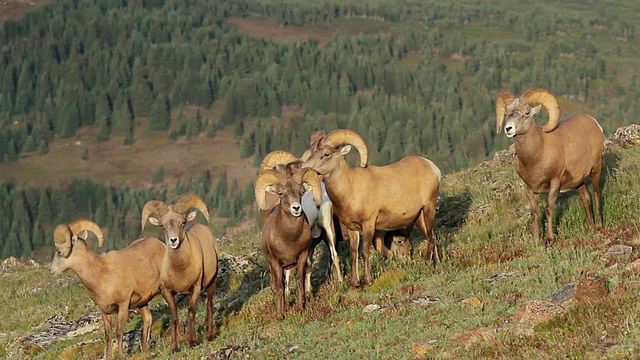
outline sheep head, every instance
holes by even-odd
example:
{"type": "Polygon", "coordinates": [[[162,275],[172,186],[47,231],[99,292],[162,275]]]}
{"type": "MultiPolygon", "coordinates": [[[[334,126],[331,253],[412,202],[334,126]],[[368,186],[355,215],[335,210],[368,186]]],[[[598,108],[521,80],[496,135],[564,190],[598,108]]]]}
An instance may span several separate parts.
{"type": "Polygon", "coordinates": [[[265,156],[261,162],[259,170],[261,174],[264,171],[273,169],[281,165],[285,165],[291,162],[297,161],[299,159],[289,152],[280,150],[276,150],[271,152],[265,156]]]}
{"type": "Polygon", "coordinates": [[[261,210],[267,209],[266,194],[269,193],[277,195],[280,201],[280,206],[287,212],[291,213],[295,217],[302,215],[301,197],[307,191],[312,191],[317,207],[322,202],[320,182],[317,173],[309,169],[303,169],[290,176],[275,170],[268,170],[260,174],[257,179],[255,189],[256,202],[261,210]]]}
{"type": "Polygon", "coordinates": [[[193,208],[199,210],[204,216],[208,222],[210,220],[207,206],[201,198],[195,195],[182,198],[174,205],[167,205],[158,200],[152,200],[147,202],[142,211],[142,228],[143,230],[147,221],[154,225],[159,226],[164,230],[166,245],[172,249],[177,249],[184,238],[186,224],[190,221],[195,219],[197,215],[197,211],[187,212],[193,208]]]}
{"type": "Polygon", "coordinates": [[[72,257],[74,247],[78,246],[78,241],[81,240],[85,247],[90,232],[94,234],[98,240],[98,246],[102,249],[104,242],[104,234],[97,224],[90,220],[80,219],[68,225],[61,224],[57,226],[54,231],[54,240],[56,251],[51,267],[51,272],[57,275],[69,268],[73,264],[68,260],[72,257]]]}
{"type": "Polygon", "coordinates": [[[368,150],[366,144],[360,135],[351,130],[345,129],[339,129],[333,131],[319,139],[318,138],[320,134],[317,132],[312,135],[311,142],[311,156],[304,162],[303,167],[309,167],[315,170],[321,175],[329,174],[343,157],[350,152],[352,144],[358,150],[360,157],[360,167],[366,167],[368,159],[368,150]]]}
{"type": "Polygon", "coordinates": [[[519,98],[517,98],[511,93],[506,93],[499,95],[496,104],[496,129],[497,133],[501,133],[504,124],[505,134],[509,137],[524,133],[533,126],[537,126],[534,119],[534,115],[540,111],[543,105],[549,114],[549,121],[541,128],[545,132],[552,132],[556,127],[560,118],[560,109],[556,97],[548,91],[544,89],[535,89],[528,91],[519,98]],[[541,104],[533,107],[530,104],[541,104]]]}

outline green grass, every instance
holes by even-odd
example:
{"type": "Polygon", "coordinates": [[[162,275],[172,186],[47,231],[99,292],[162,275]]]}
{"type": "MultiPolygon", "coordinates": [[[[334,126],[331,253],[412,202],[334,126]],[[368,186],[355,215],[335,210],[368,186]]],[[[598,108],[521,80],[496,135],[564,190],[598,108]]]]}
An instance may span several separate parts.
{"type": "MultiPolygon", "coordinates": [[[[522,184],[512,165],[482,166],[445,176],[436,228],[442,261],[435,269],[421,260],[424,245],[418,235],[413,238],[415,252],[411,261],[388,260],[374,252],[371,266],[376,281],[366,290],[348,290],[345,285],[324,279],[324,260],[316,266],[314,277],[316,292],[302,313],[288,312],[284,321],[276,321],[266,262],[259,252],[251,259],[257,268],[246,274],[234,274],[223,281],[216,299],[222,305],[217,320],[221,328],[213,342],[204,341],[204,305],[200,304],[197,322],[200,345],[190,349],[183,341],[176,357],[169,352],[168,311],[160,298],[153,301],[154,321],[151,354],[135,349],[127,354],[132,359],[210,358],[220,349],[236,349],[232,358],[243,358],[241,349],[252,358],[398,358],[499,358],[629,358],[640,354],[638,327],[640,276],[636,271],[617,270],[601,257],[612,244],[640,244],[640,206],[637,200],[639,149],[614,148],[606,153],[606,180],[603,191],[603,215],[606,229],[601,233],[589,230],[576,192],[564,194],[558,202],[557,243],[548,248],[529,234],[529,214],[522,184]],[[514,315],[527,300],[543,300],[568,283],[596,275],[608,276],[610,295],[593,305],[578,304],[561,316],[536,327],[533,336],[525,337],[510,332],[514,315]],[[488,339],[477,341],[468,339],[479,328],[493,333],[488,339]],[[379,304],[380,310],[364,314],[363,309],[370,304],[379,304]]],[[[46,268],[25,268],[2,274],[3,292],[0,296],[3,305],[0,344],[0,356],[6,356],[16,349],[18,339],[47,327],[46,319],[67,309],[70,321],[87,312],[97,310],[72,272],[55,279],[46,268]]],[[[73,358],[92,358],[103,351],[103,332],[98,331],[34,351],[33,359],[73,358]]],[[[255,228],[232,235],[221,247],[222,253],[247,254],[259,250],[259,233],[255,228]]],[[[142,327],[139,315],[131,313],[127,330],[142,327]]],[[[346,270],[348,266],[348,244],[340,243],[339,250],[346,270]]],[[[629,262],[639,258],[636,247],[629,262]]],[[[324,258],[324,246],[319,247],[319,256],[324,258]]],[[[181,318],[186,319],[186,309],[181,307],[181,318]]]]}

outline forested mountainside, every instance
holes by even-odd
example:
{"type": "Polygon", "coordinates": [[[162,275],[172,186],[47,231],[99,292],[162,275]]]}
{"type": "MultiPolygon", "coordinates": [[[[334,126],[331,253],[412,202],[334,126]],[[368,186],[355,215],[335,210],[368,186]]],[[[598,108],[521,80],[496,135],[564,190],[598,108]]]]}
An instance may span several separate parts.
{"type": "Polygon", "coordinates": [[[151,182],[159,185],[137,189],[82,176],[64,185],[32,186],[10,178],[12,166],[33,157],[45,157],[57,142],[74,140],[88,128],[96,145],[117,139],[125,146],[121,156],[127,157],[127,147],[146,137],[169,141],[221,136],[221,129],[231,128],[242,159],[251,159],[255,166],[267,152],[281,148],[300,155],[308,145],[308,136],[317,129],[351,128],[362,135],[370,148],[370,163],[382,165],[414,153],[430,158],[446,173],[489,159],[495,151],[508,147],[509,140],[495,134],[495,98],[502,91],[522,92],[533,87],[546,87],[558,96],[564,113],[579,111],[595,115],[609,136],[616,128],[638,120],[639,31],[633,17],[634,1],[602,1],[584,6],[578,2],[545,2],[532,5],[498,1],[401,2],[381,0],[362,4],[356,1],[325,2],[287,1],[162,1],[60,0],[37,6],[14,19],[6,19],[0,27],[0,154],[2,187],[0,197],[3,216],[0,220],[0,257],[27,255],[49,241],[52,227],[82,217],[94,218],[113,233],[113,247],[120,247],[139,234],[137,223],[139,208],[145,199],[174,197],[186,193],[198,193],[223,220],[222,225],[236,224],[253,211],[251,185],[202,167],[169,185],[162,185],[165,169],[159,164],[151,182]]]}

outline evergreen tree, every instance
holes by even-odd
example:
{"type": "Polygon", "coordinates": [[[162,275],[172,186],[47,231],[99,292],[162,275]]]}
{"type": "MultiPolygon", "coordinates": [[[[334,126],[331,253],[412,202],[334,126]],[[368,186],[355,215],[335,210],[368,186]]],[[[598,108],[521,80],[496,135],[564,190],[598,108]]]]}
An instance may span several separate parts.
{"type": "Polygon", "coordinates": [[[33,136],[29,135],[26,140],[24,145],[23,146],[22,151],[25,152],[31,152],[36,150],[36,145],[33,136]]]}
{"type": "Polygon", "coordinates": [[[151,183],[154,184],[160,183],[164,181],[164,167],[161,165],[152,176],[151,183]]]}
{"type": "Polygon", "coordinates": [[[167,102],[163,99],[157,98],[153,103],[150,115],[149,124],[149,130],[158,130],[163,131],[168,129],[170,122],[170,114],[167,102]]]}
{"type": "Polygon", "coordinates": [[[49,151],[48,145],[47,144],[45,140],[41,140],[38,149],[38,154],[41,155],[47,154],[49,151]]]}

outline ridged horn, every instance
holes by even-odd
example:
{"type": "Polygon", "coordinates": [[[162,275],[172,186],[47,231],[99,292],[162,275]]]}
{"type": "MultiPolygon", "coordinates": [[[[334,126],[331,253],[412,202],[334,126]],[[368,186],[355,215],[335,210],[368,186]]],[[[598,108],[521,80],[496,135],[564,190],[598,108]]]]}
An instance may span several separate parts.
{"type": "Polygon", "coordinates": [[[310,148],[313,148],[316,143],[320,140],[326,136],[326,132],[323,130],[318,130],[311,134],[310,139],[310,144],[309,142],[310,148]]]}
{"type": "Polygon", "coordinates": [[[286,151],[281,150],[277,150],[269,153],[264,157],[260,165],[260,171],[261,173],[267,170],[273,169],[279,165],[285,165],[290,162],[298,160],[294,155],[286,151]]]}
{"type": "Polygon", "coordinates": [[[54,231],[54,242],[57,249],[63,257],[68,257],[71,251],[71,238],[73,234],[70,230],[67,225],[61,224],[56,227],[54,231]]]}
{"type": "Polygon", "coordinates": [[[496,131],[499,135],[502,131],[502,128],[504,123],[506,106],[515,99],[514,93],[508,92],[499,95],[496,102],[496,131]]]}
{"type": "Polygon", "coordinates": [[[354,146],[357,150],[359,154],[360,158],[360,167],[366,167],[368,159],[368,149],[362,137],[354,131],[346,129],[339,129],[331,132],[325,137],[321,140],[321,144],[336,148],[343,144],[350,144],[354,146]]]}
{"type": "Polygon", "coordinates": [[[181,213],[186,213],[189,209],[194,208],[200,211],[204,216],[208,223],[210,220],[209,212],[207,206],[203,200],[199,196],[195,195],[191,195],[182,198],[173,206],[177,211],[181,213]]]}
{"type": "Polygon", "coordinates": [[[70,231],[75,235],[77,235],[86,230],[93,233],[97,237],[98,243],[99,248],[102,248],[104,244],[104,235],[99,225],[92,221],[85,219],[80,219],[70,224],[69,227],[70,231]]]}
{"type": "Polygon", "coordinates": [[[143,231],[147,221],[149,217],[153,214],[157,214],[161,216],[169,209],[164,202],[157,200],[151,200],[146,202],[142,210],[142,214],[141,225],[143,231]]]}
{"type": "Polygon", "coordinates": [[[257,177],[254,190],[254,193],[259,210],[267,210],[266,198],[266,194],[265,190],[267,186],[273,185],[279,182],[286,181],[286,176],[282,173],[278,172],[274,170],[268,170],[263,172],[257,177]]]}
{"type": "Polygon", "coordinates": [[[527,91],[526,93],[521,96],[522,100],[530,104],[537,103],[541,104],[544,106],[548,113],[549,118],[547,123],[542,128],[544,132],[549,132],[555,129],[557,125],[560,118],[560,110],[558,102],[555,96],[547,90],[539,88],[527,91]]]}
{"type": "Polygon", "coordinates": [[[320,206],[322,202],[322,192],[319,175],[315,170],[309,168],[305,168],[300,171],[302,174],[300,183],[306,183],[312,187],[312,193],[316,207],[320,206]]]}

